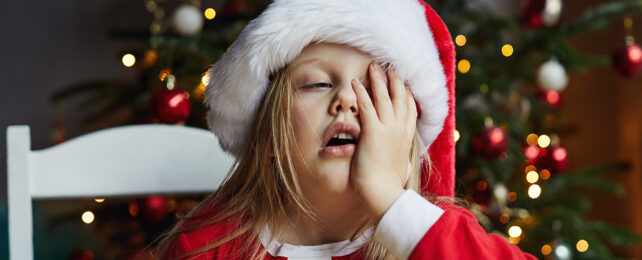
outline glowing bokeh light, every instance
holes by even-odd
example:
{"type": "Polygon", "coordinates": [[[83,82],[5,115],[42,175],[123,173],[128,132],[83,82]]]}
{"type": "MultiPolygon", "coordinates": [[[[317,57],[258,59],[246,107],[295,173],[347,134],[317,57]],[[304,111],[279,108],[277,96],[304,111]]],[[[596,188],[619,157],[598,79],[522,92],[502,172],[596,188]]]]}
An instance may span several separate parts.
{"type": "Polygon", "coordinates": [[[204,12],[204,15],[206,19],[211,20],[215,18],[216,14],[216,13],[215,9],[211,8],[207,8],[204,12]]]}
{"type": "Polygon", "coordinates": [[[131,67],[135,64],[136,60],[135,56],[131,54],[127,53],[122,57],[122,61],[123,65],[127,67],[131,67]]]}
{"type": "Polygon", "coordinates": [[[552,251],[552,249],[550,245],[546,244],[547,245],[542,246],[541,251],[543,255],[549,255],[552,251]]]}
{"type": "Polygon", "coordinates": [[[583,240],[579,240],[576,245],[576,250],[577,248],[578,252],[584,252],[588,250],[589,246],[588,242],[586,240],[582,239],[583,240]]]}
{"type": "Polygon", "coordinates": [[[526,139],[527,144],[533,146],[537,145],[538,137],[539,139],[538,135],[532,133],[528,135],[526,139]]]}
{"type": "Polygon", "coordinates": [[[465,74],[470,71],[471,64],[468,60],[464,59],[463,59],[459,61],[457,67],[459,72],[463,74],[465,74]]]}
{"type": "Polygon", "coordinates": [[[545,98],[548,104],[552,105],[556,105],[559,104],[561,98],[559,92],[558,92],[554,90],[547,90],[545,94],[545,98]]]}
{"type": "Polygon", "coordinates": [[[502,53],[505,57],[509,57],[513,54],[514,50],[511,44],[506,44],[502,46],[501,51],[502,53]]]}
{"type": "Polygon", "coordinates": [[[168,78],[170,74],[170,70],[168,69],[164,69],[160,71],[158,77],[159,75],[159,80],[162,81],[163,81],[168,78]]]}
{"type": "Polygon", "coordinates": [[[90,211],[86,211],[82,214],[81,218],[82,220],[85,224],[89,224],[93,222],[95,218],[94,213],[90,211]]]}
{"type": "Polygon", "coordinates": [[[529,165],[525,167],[525,173],[527,173],[531,171],[537,171],[536,167],[533,165],[529,165]]]}
{"type": "Polygon", "coordinates": [[[527,173],[526,178],[527,181],[532,184],[537,182],[539,178],[539,176],[537,172],[535,171],[531,171],[527,173]]]}
{"type": "Polygon", "coordinates": [[[508,201],[513,202],[516,200],[517,200],[517,193],[513,192],[509,192],[507,196],[508,201]]]}
{"type": "Polygon", "coordinates": [[[539,185],[535,184],[534,184],[530,186],[528,190],[528,195],[531,199],[535,199],[539,197],[541,194],[541,188],[539,185]]]}
{"type": "Polygon", "coordinates": [[[455,39],[455,43],[459,46],[464,46],[466,44],[467,40],[467,38],[463,35],[457,35],[455,39]]]}
{"type": "Polygon", "coordinates": [[[549,179],[551,174],[549,170],[545,169],[543,169],[540,173],[540,177],[542,180],[546,180],[549,179]]]}
{"type": "Polygon", "coordinates": [[[490,87],[486,84],[482,84],[480,87],[479,92],[480,90],[480,93],[484,94],[488,92],[489,88],[490,87]]]}
{"type": "Polygon", "coordinates": [[[570,252],[569,248],[565,245],[563,244],[559,244],[555,249],[555,255],[556,255],[558,259],[569,259],[570,252]]]}
{"type": "Polygon", "coordinates": [[[508,230],[508,235],[511,237],[520,237],[522,234],[522,229],[518,226],[511,226],[508,230]]]}
{"type": "Polygon", "coordinates": [[[505,224],[510,220],[510,216],[509,215],[504,213],[504,214],[501,215],[499,219],[500,222],[504,224],[505,224]]]}
{"type": "Polygon", "coordinates": [[[557,147],[553,152],[553,159],[557,161],[563,161],[565,160],[567,156],[567,150],[561,147],[557,147]]]}
{"type": "Polygon", "coordinates": [[[128,210],[131,216],[135,216],[134,217],[138,215],[139,213],[139,208],[137,204],[133,203],[131,205],[130,203],[128,210]]]}
{"type": "Polygon", "coordinates": [[[525,149],[525,155],[528,159],[533,160],[538,156],[540,150],[539,149],[537,146],[530,146],[525,149]]]}
{"type": "Polygon", "coordinates": [[[454,130],[454,141],[457,142],[460,138],[460,134],[458,130],[454,130]]]}
{"type": "Polygon", "coordinates": [[[547,135],[540,135],[537,142],[540,147],[545,148],[549,146],[551,142],[551,140],[549,136],[547,135]]]}
{"type": "Polygon", "coordinates": [[[105,201],[105,198],[95,198],[94,201],[98,203],[101,203],[105,201]]]}

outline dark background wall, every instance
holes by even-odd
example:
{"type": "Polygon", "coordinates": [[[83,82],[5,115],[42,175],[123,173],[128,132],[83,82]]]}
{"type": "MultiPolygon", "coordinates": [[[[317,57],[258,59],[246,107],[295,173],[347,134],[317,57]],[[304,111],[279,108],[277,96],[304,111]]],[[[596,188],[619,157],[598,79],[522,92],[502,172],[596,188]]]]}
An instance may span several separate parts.
{"type": "MultiPolygon", "coordinates": [[[[642,235],[642,77],[627,79],[620,76],[609,66],[571,75],[569,85],[563,95],[563,112],[567,121],[576,131],[571,135],[562,139],[562,144],[568,148],[571,167],[577,168],[586,167],[609,162],[628,162],[631,169],[609,173],[609,178],[622,183],[626,192],[620,196],[613,196],[597,192],[586,193],[594,202],[588,218],[603,220],[632,228],[638,233],[642,235]]],[[[623,45],[625,34],[622,19],[615,19],[606,30],[590,33],[571,39],[572,44],[583,52],[595,54],[609,54],[623,45]]],[[[583,1],[565,1],[568,18],[572,19],[579,16],[582,10],[609,1],[599,0],[587,0],[583,1]]],[[[633,32],[638,44],[642,44],[642,14],[634,16],[633,32]]],[[[642,259],[642,245],[629,250],[620,252],[636,259],[642,259]]]]}

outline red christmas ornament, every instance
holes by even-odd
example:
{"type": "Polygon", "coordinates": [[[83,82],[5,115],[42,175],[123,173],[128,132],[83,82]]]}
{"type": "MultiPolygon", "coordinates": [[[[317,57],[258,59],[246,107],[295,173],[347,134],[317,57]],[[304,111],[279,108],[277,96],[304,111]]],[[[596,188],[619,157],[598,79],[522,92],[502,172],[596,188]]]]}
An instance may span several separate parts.
{"type": "Polygon", "coordinates": [[[185,120],[189,117],[191,106],[188,98],[188,94],[176,88],[169,90],[163,87],[156,93],[152,99],[152,110],[154,114],[161,122],[169,124],[174,124],[185,120]]]}
{"type": "Polygon", "coordinates": [[[500,155],[506,152],[508,148],[508,140],[506,132],[502,128],[495,126],[483,128],[476,136],[472,138],[471,142],[474,150],[476,154],[488,160],[493,160],[497,159],[500,155]]]}
{"type": "Polygon", "coordinates": [[[139,202],[140,206],[140,213],[143,218],[148,221],[153,223],[157,223],[161,222],[166,219],[169,213],[166,206],[166,200],[163,196],[153,195],[147,197],[143,199],[139,202]]]}
{"type": "Polygon", "coordinates": [[[622,75],[626,77],[630,77],[637,76],[642,70],[642,49],[638,44],[631,43],[618,50],[614,53],[612,57],[613,63],[614,68],[622,75]]]}
{"type": "Polygon", "coordinates": [[[561,0],[529,0],[527,3],[523,13],[523,21],[529,28],[534,30],[540,28],[544,26],[550,27],[558,25],[562,19],[563,13],[563,6],[561,0]]]}
{"type": "Polygon", "coordinates": [[[555,90],[540,90],[539,93],[539,98],[541,99],[552,107],[557,109],[561,108],[562,104],[562,100],[561,93],[555,90]]]}
{"type": "Polygon", "coordinates": [[[568,154],[566,149],[562,147],[558,146],[550,146],[546,148],[539,148],[536,155],[528,150],[532,147],[538,148],[534,146],[530,146],[526,149],[525,153],[529,163],[533,164],[538,169],[546,169],[553,173],[559,173],[565,171],[568,167],[568,154]]]}

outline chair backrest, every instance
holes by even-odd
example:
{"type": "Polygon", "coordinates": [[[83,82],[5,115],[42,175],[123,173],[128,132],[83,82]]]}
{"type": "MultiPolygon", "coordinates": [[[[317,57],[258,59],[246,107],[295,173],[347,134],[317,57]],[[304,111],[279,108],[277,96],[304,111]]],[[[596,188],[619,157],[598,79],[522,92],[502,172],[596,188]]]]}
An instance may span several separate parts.
{"type": "Polygon", "coordinates": [[[225,177],[233,164],[234,158],[222,151],[215,136],[207,130],[175,125],[139,125],[110,128],[81,136],[46,149],[31,151],[30,130],[27,125],[7,127],[7,159],[10,259],[33,259],[32,199],[52,198],[103,197],[148,194],[166,194],[207,192],[215,190],[225,177]]]}

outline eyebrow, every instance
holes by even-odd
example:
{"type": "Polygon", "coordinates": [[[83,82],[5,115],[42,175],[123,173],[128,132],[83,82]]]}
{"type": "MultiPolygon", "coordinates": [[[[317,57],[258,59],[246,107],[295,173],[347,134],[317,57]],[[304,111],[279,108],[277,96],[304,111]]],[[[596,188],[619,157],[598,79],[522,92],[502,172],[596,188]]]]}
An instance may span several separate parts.
{"type": "Polygon", "coordinates": [[[297,69],[297,67],[314,63],[323,63],[323,60],[322,60],[318,58],[312,58],[299,62],[293,65],[291,69],[293,71],[297,69]]]}

